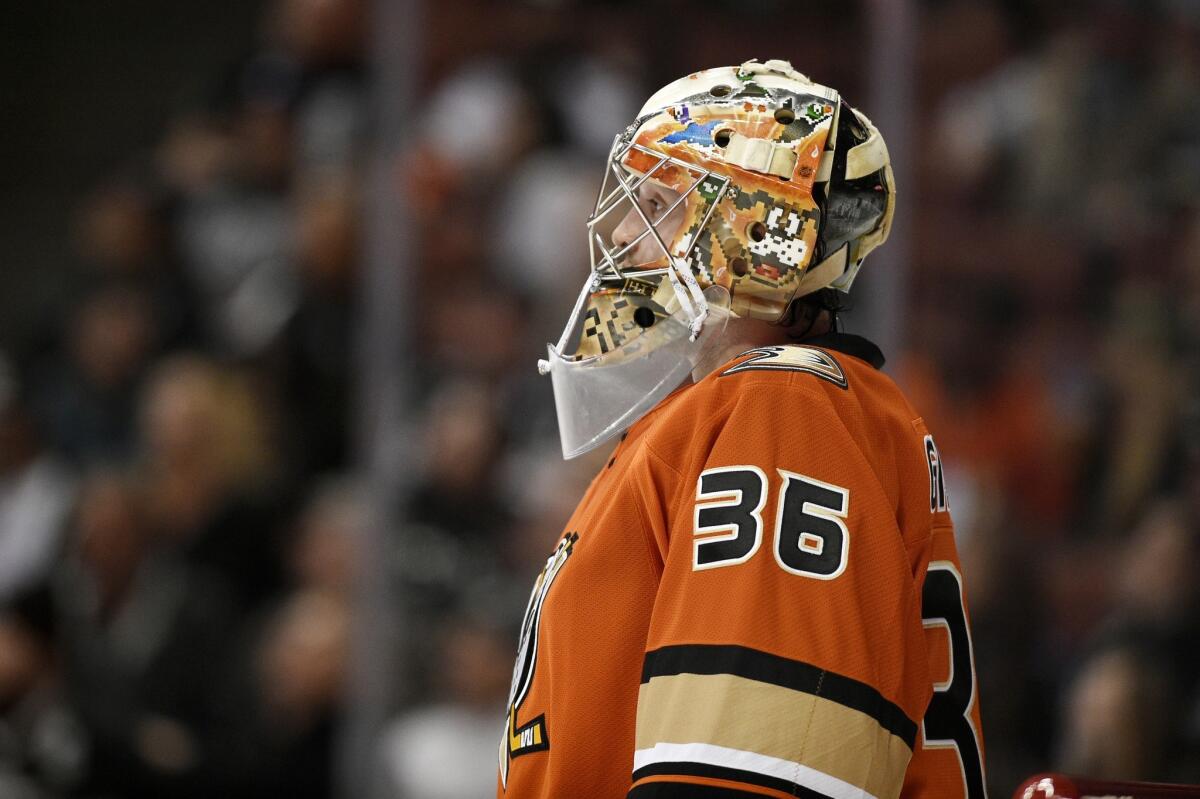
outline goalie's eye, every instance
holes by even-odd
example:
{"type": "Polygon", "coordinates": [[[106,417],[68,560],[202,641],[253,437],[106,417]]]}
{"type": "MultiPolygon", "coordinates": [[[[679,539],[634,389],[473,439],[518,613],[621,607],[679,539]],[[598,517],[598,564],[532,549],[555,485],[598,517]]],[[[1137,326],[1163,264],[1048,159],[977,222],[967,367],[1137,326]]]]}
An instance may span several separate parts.
{"type": "Polygon", "coordinates": [[[644,212],[649,220],[656,224],[661,221],[660,217],[669,205],[663,197],[656,191],[651,190],[647,192],[640,197],[640,203],[644,212]]]}

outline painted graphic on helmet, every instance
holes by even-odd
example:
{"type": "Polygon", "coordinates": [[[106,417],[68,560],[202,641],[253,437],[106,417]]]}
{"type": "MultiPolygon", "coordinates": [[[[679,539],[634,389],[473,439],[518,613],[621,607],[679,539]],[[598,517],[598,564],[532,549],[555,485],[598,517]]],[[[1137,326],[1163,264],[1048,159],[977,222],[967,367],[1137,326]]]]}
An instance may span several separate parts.
{"type": "Polygon", "coordinates": [[[721,120],[713,120],[705,123],[692,122],[683,130],[672,132],[661,140],[666,143],[676,143],[683,142],[711,146],[716,146],[713,139],[714,128],[721,120]]]}

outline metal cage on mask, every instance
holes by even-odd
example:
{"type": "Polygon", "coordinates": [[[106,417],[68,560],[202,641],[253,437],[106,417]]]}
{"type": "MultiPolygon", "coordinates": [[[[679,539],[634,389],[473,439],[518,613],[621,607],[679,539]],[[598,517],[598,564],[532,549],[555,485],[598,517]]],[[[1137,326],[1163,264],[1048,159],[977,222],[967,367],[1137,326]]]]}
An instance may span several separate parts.
{"type": "Polygon", "coordinates": [[[731,179],[629,141],[625,134],[616,138],[594,210],[587,222],[591,270],[557,344],[548,346],[548,358],[539,361],[539,372],[552,375],[565,457],[580,455],[619,432],[679,385],[718,340],[728,320],[729,293],[721,286],[701,287],[688,260],[715,208],[730,186],[731,179]],[[642,207],[637,192],[649,181],[660,182],[679,194],[653,216],[642,207]],[[628,207],[642,224],[637,234],[620,244],[612,238],[628,207]],[[681,210],[699,224],[683,225],[669,242],[658,230],[665,220],[681,210]],[[628,257],[650,236],[659,257],[642,263],[628,263],[628,257]],[[681,235],[691,237],[675,245],[681,235]]]}
{"type": "MultiPolygon", "coordinates": [[[[676,305],[687,315],[693,339],[700,334],[707,314],[707,302],[690,264],[692,252],[718,204],[729,188],[731,179],[628,140],[628,133],[616,137],[593,213],[587,221],[591,276],[577,303],[577,312],[586,308],[588,296],[607,288],[644,296],[650,292],[656,318],[671,313],[676,305]],[[651,218],[639,200],[638,192],[648,183],[660,183],[679,195],[651,218]],[[678,233],[667,241],[659,229],[673,214],[698,216],[699,224],[680,224],[680,231],[695,230],[690,239],[673,249],[678,233]],[[614,241],[614,233],[629,208],[640,222],[640,231],[623,244],[614,241]],[[630,255],[649,237],[658,255],[651,262],[627,263],[630,255]]],[[[577,320],[574,312],[559,342],[559,352],[564,352],[577,320]]],[[[642,322],[638,328],[650,327],[642,322]]]]}
{"type": "MultiPolygon", "coordinates": [[[[699,191],[707,203],[701,229],[730,184],[730,179],[639,144],[623,142],[622,137],[618,137],[608,161],[608,167],[593,214],[587,221],[592,257],[592,270],[603,278],[643,278],[665,274],[666,267],[644,270],[627,270],[619,262],[649,235],[655,239],[664,257],[671,258],[669,242],[663,241],[657,227],[688,201],[692,192],[699,191]],[[694,177],[683,191],[669,185],[679,196],[652,221],[638,202],[637,193],[642,186],[670,170],[681,170],[694,177]],[[622,199],[629,202],[640,218],[644,226],[640,233],[625,245],[611,250],[606,246],[601,232],[604,223],[617,215],[612,212],[621,206],[622,199]],[[653,161],[648,170],[640,171],[632,168],[632,161],[639,159],[653,161]],[[607,191],[610,178],[618,185],[607,191]]],[[[684,259],[690,253],[686,252],[681,255],[684,259]]]]}

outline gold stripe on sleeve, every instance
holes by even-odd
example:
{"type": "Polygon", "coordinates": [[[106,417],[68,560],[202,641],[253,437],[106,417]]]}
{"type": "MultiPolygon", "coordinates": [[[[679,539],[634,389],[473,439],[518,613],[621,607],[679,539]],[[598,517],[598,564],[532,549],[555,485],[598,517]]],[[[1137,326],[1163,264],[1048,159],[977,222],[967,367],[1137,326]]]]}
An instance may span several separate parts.
{"type": "Polygon", "coordinates": [[[649,749],[657,743],[705,743],[797,762],[856,786],[877,797],[897,796],[912,752],[901,738],[890,733],[869,715],[820,696],[728,674],[704,675],[686,673],[655,677],[641,686],[637,716],[636,749],[649,749]]]}

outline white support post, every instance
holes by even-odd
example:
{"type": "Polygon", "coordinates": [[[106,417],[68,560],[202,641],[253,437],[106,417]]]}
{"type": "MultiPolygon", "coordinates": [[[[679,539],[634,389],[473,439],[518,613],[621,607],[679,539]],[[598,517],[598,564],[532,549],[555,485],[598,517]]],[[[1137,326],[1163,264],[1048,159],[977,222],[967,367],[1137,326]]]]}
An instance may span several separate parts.
{"type": "Polygon", "coordinates": [[[888,356],[897,357],[905,345],[910,265],[912,250],[912,221],[915,213],[913,132],[916,70],[915,54],[918,34],[918,9],[916,0],[868,0],[862,8],[868,18],[869,94],[862,106],[884,136],[893,167],[899,198],[889,241],[868,257],[863,278],[856,282],[852,294],[855,311],[850,317],[853,329],[873,339],[888,356]]]}
{"type": "Polygon", "coordinates": [[[364,261],[359,290],[360,312],[357,335],[357,398],[355,420],[356,463],[366,491],[367,521],[358,560],[358,579],[344,720],[337,753],[338,794],[345,799],[381,799],[391,795],[381,780],[380,734],[395,711],[403,677],[403,648],[406,628],[405,609],[394,578],[401,537],[400,513],[409,483],[408,468],[413,449],[408,433],[412,364],[410,323],[418,298],[411,294],[412,228],[396,174],[399,153],[408,136],[419,62],[421,0],[372,0],[369,5],[368,44],[373,132],[365,180],[364,261]]]}

